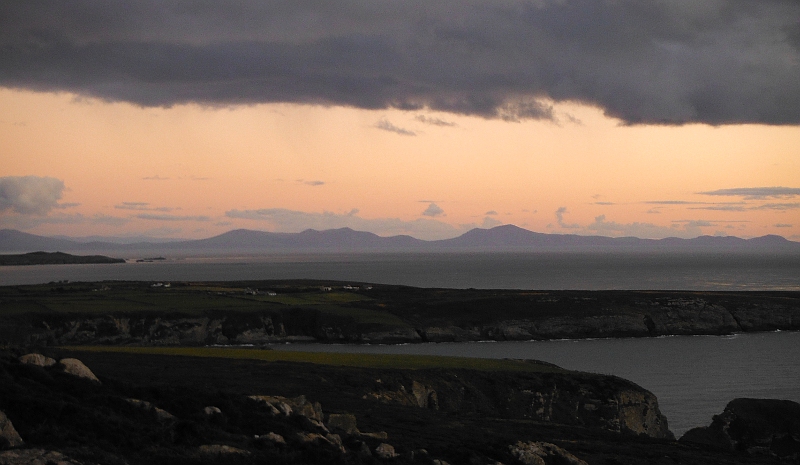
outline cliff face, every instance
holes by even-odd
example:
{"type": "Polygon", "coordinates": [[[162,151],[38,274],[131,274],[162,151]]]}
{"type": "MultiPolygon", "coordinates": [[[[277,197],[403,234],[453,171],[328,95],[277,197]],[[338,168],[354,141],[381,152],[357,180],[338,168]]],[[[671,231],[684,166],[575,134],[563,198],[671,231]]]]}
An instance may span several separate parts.
{"type": "Polygon", "coordinates": [[[490,340],[572,339],[614,337],[650,337],[668,335],[717,335],[751,331],[800,330],[800,309],[793,303],[758,302],[729,300],[724,302],[716,302],[700,297],[680,297],[657,297],[650,300],[639,299],[622,305],[609,305],[593,308],[591,303],[587,303],[587,315],[551,315],[509,319],[470,325],[434,325],[423,327],[419,330],[423,340],[431,342],[448,342],[490,340]]]}
{"type": "Polygon", "coordinates": [[[436,372],[423,371],[403,374],[385,374],[370,387],[363,390],[363,398],[384,402],[461,414],[478,414],[510,419],[524,419],[595,428],[626,434],[642,434],[656,438],[674,438],[668,427],[667,419],[660,413],[656,396],[633,383],[613,377],[572,373],[566,374],[505,373],[457,372],[444,371],[436,372]]]}

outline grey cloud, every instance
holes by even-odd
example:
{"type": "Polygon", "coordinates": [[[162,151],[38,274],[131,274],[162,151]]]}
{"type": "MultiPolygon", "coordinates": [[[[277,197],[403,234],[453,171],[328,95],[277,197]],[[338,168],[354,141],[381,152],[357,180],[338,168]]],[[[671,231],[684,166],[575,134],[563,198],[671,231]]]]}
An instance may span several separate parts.
{"type": "Polygon", "coordinates": [[[492,227],[498,226],[503,224],[502,222],[496,219],[489,216],[485,216],[481,224],[481,227],[485,229],[494,228],[492,227]]]}
{"type": "Polygon", "coordinates": [[[661,201],[648,201],[644,202],[645,204],[666,205],[690,205],[701,204],[704,202],[695,202],[675,200],[665,200],[661,201]]]}
{"type": "Polygon", "coordinates": [[[401,135],[412,136],[416,136],[416,133],[410,130],[406,129],[396,126],[384,118],[378,121],[375,126],[376,128],[387,131],[396,133],[401,135]]]}
{"type": "Polygon", "coordinates": [[[426,216],[435,217],[439,216],[444,215],[444,210],[434,203],[430,203],[428,207],[422,212],[422,215],[426,216]]]}
{"type": "Polygon", "coordinates": [[[17,229],[24,230],[29,229],[44,224],[71,225],[87,224],[98,225],[113,226],[118,227],[129,223],[128,219],[99,214],[91,216],[85,216],[79,213],[71,214],[59,214],[61,213],[47,216],[20,216],[0,217],[0,225],[17,229]]]}
{"type": "Polygon", "coordinates": [[[688,221],[680,221],[680,223],[684,223],[687,227],[707,227],[716,226],[716,224],[706,220],[690,220],[688,221]]]}
{"type": "Polygon", "coordinates": [[[555,213],[559,227],[567,229],[577,229],[581,227],[579,224],[569,224],[565,223],[563,217],[567,212],[566,207],[559,207],[555,213]]]}
{"type": "Polygon", "coordinates": [[[0,177],[0,212],[8,210],[21,214],[45,215],[55,208],[59,207],[58,201],[62,196],[65,187],[63,181],[52,177],[24,176],[11,176],[7,177],[0,177]]]}
{"type": "Polygon", "coordinates": [[[777,224],[775,224],[774,227],[781,228],[789,228],[793,227],[793,224],[779,223],[777,224]]]}
{"type": "Polygon", "coordinates": [[[163,177],[156,175],[154,176],[150,176],[141,178],[144,180],[154,180],[159,181],[164,180],[168,180],[171,178],[167,177],[163,177]]]}
{"type": "Polygon", "coordinates": [[[25,0],[0,5],[0,86],[41,91],[67,91],[112,101],[126,101],[145,106],[165,106],[193,102],[211,106],[276,102],[335,105],[374,109],[431,110],[511,120],[554,117],[550,102],[569,101],[591,104],[628,124],[739,123],[800,124],[800,3],[795,0],[658,1],[622,0],[491,0],[330,2],[237,0],[188,4],[179,0],[150,0],[106,2],[25,0]]]}
{"type": "Polygon", "coordinates": [[[357,208],[345,213],[324,212],[320,213],[298,211],[278,208],[251,210],[231,210],[226,212],[227,217],[237,219],[245,219],[264,222],[270,225],[278,232],[298,232],[308,229],[324,230],[348,227],[356,230],[372,232],[376,234],[385,236],[405,234],[418,238],[428,240],[450,238],[465,232],[465,228],[457,228],[446,223],[434,219],[422,218],[410,221],[406,221],[396,218],[363,218],[359,216],[357,208]]]}
{"type": "Polygon", "coordinates": [[[297,182],[307,185],[312,186],[320,186],[325,184],[325,182],[320,180],[316,180],[308,181],[301,179],[297,182]]]}
{"type": "Polygon", "coordinates": [[[490,210],[485,213],[486,216],[489,216],[498,215],[498,212],[494,210],[490,210]]]}
{"type": "Polygon", "coordinates": [[[784,198],[790,198],[796,196],[800,196],[800,188],[778,187],[757,187],[755,188],[741,188],[721,189],[712,191],[700,192],[698,194],[718,196],[740,196],[749,199],[784,198]]]}
{"type": "Polygon", "coordinates": [[[717,204],[719,205],[714,205],[699,207],[689,207],[690,210],[698,210],[721,211],[726,211],[743,212],[749,208],[739,204],[717,204]]]}
{"type": "Polygon", "coordinates": [[[456,126],[456,123],[443,120],[439,118],[429,117],[424,116],[426,115],[417,115],[414,119],[426,124],[437,126],[448,127],[452,127],[456,126]]]}
{"type": "Polygon", "coordinates": [[[612,202],[602,201],[597,201],[599,202],[594,202],[595,205],[608,206],[614,205],[616,204],[612,202]]]}
{"type": "Polygon", "coordinates": [[[134,216],[139,219],[149,220],[164,221],[202,221],[200,222],[210,221],[210,217],[206,216],[181,216],[175,215],[155,214],[151,214],[146,213],[134,216]]]}

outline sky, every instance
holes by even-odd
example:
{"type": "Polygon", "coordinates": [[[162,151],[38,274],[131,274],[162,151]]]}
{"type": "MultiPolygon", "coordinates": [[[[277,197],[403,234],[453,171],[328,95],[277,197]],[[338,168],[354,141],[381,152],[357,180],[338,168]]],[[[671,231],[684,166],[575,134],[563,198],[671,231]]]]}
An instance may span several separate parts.
{"type": "Polygon", "coordinates": [[[387,236],[405,233],[424,240],[454,237],[472,228],[513,224],[536,232],[653,238],[722,235],[754,237],[772,233],[800,241],[800,3],[795,0],[644,0],[272,1],[0,1],[0,226],[41,235],[205,238],[238,228],[283,232],[348,227],[387,236]]]}

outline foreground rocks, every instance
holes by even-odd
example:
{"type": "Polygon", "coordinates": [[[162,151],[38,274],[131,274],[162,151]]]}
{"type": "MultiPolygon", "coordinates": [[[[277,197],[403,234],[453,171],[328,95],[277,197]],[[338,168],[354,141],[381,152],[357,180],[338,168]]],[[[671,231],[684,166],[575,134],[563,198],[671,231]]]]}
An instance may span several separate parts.
{"type": "Polygon", "coordinates": [[[786,400],[740,398],[729,402],[721,414],[714,416],[712,423],[706,427],[695,428],[686,432],[680,439],[681,443],[707,445],[730,451],[744,452],[750,455],[770,456],[794,463],[800,463],[800,404],[786,400]]]}
{"type": "MultiPolygon", "coordinates": [[[[777,456],[766,454],[748,456],[697,443],[682,445],[670,439],[665,421],[662,428],[655,398],[636,386],[618,378],[554,371],[549,373],[485,372],[469,370],[428,370],[362,369],[304,364],[83,352],[74,354],[102,378],[103,384],[77,377],[54,365],[43,367],[0,355],[0,406],[14,422],[25,443],[0,454],[0,465],[104,463],[133,465],[246,463],[417,464],[547,465],[622,464],[627,465],[679,463],[686,465],[779,463],[777,456]],[[158,416],[159,409],[170,414],[166,419],[158,416]]],[[[764,436],[785,446],[788,437],[778,428],[764,436]]],[[[781,403],[778,410],[790,411],[781,403]]]]}

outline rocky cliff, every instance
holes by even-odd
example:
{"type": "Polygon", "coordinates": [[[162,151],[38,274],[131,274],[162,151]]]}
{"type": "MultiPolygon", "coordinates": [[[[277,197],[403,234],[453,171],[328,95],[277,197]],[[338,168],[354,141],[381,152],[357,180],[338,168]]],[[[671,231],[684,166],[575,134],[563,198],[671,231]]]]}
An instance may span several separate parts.
{"type": "Polygon", "coordinates": [[[165,289],[134,282],[97,285],[79,283],[46,289],[0,288],[0,304],[7,311],[0,316],[0,340],[21,344],[122,344],[155,345],[264,344],[273,342],[306,341],[353,343],[398,343],[617,337],[644,337],[697,334],[717,335],[751,331],[800,330],[800,294],[789,292],[757,293],[606,291],[503,291],[406,288],[399,286],[343,286],[341,290],[329,291],[330,287],[313,287],[305,283],[230,283],[218,286],[184,283],[165,289]],[[246,284],[277,288],[284,293],[271,296],[258,293],[246,284]]]}
{"type": "Polygon", "coordinates": [[[750,455],[775,457],[786,463],[800,463],[800,404],[787,400],[739,398],[729,402],[722,413],[713,417],[712,423],[706,427],[695,428],[688,431],[679,439],[682,443],[707,445],[729,451],[743,452],[750,455]]]}
{"type": "Polygon", "coordinates": [[[648,391],[628,381],[613,377],[570,372],[558,373],[513,373],[469,371],[420,370],[411,372],[389,372],[374,381],[369,389],[361,387],[364,399],[373,399],[382,402],[436,410],[452,413],[487,415],[520,420],[532,420],[587,427],[628,434],[641,434],[656,438],[674,439],[665,416],[661,415],[656,397],[648,391]]]}

